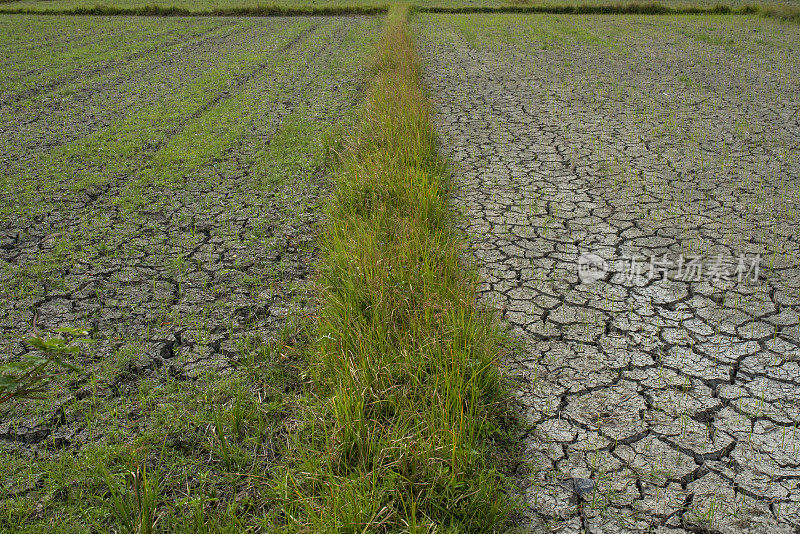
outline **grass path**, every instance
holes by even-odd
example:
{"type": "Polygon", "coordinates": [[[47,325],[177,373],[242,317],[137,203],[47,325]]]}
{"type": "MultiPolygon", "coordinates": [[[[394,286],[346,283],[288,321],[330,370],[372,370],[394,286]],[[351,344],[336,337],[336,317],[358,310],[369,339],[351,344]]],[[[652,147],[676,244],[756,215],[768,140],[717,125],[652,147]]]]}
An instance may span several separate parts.
{"type": "Polygon", "coordinates": [[[371,86],[360,123],[343,144],[321,244],[321,259],[318,265],[321,307],[308,353],[315,400],[302,430],[295,434],[292,466],[283,474],[279,491],[289,529],[308,532],[406,531],[411,532],[491,532],[506,522],[511,502],[504,491],[506,482],[498,470],[504,436],[505,393],[496,363],[502,349],[503,336],[493,318],[475,304],[476,276],[462,264],[462,246],[454,232],[447,194],[448,178],[445,164],[438,156],[425,93],[407,29],[408,8],[393,8],[388,17],[371,86]]]}

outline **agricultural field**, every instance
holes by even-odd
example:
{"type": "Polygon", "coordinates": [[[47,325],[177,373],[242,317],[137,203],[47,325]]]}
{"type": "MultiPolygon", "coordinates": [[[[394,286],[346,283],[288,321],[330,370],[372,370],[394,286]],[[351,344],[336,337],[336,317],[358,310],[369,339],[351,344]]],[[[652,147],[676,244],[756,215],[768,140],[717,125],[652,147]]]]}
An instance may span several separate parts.
{"type": "MultiPolygon", "coordinates": [[[[731,11],[668,0],[669,16],[643,4],[603,14],[442,13],[483,6],[519,9],[539,4],[498,0],[423,0],[416,4],[285,0],[269,6],[247,0],[118,0],[105,6],[150,14],[0,14],[0,532],[502,532],[796,534],[800,526],[800,28],[794,3],[731,11]],[[57,372],[40,383],[25,374],[28,365],[57,372]],[[42,360],[57,353],[70,365],[42,360]]],[[[68,10],[96,7],[95,0],[0,0],[0,10],[68,10]]]]}
{"type": "Polygon", "coordinates": [[[86,373],[60,376],[42,399],[0,405],[0,531],[82,531],[109,526],[130,532],[138,501],[129,500],[128,484],[147,495],[160,495],[158,524],[165,529],[236,531],[261,521],[266,502],[261,488],[274,461],[289,416],[296,373],[289,348],[298,332],[292,320],[312,312],[306,288],[321,212],[318,204],[330,187],[325,177],[326,153],[360,101],[381,21],[370,17],[236,19],[49,17],[5,16],[0,20],[1,69],[0,90],[0,344],[3,360],[15,359],[32,348],[20,338],[65,327],[86,329],[93,343],[82,345],[76,361],[86,373]]]}
{"type": "MultiPolygon", "coordinates": [[[[199,1],[185,0],[16,0],[9,1],[0,1],[0,10],[30,9],[40,11],[46,11],[69,10],[102,6],[120,9],[139,9],[154,6],[184,9],[194,12],[201,12],[236,8],[241,9],[254,9],[265,6],[282,6],[292,8],[324,8],[353,7],[357,8],[370,7],[385,7],[393,2],[380,2],[373,0],[354,0],[343,2],[336,0],[281,0],[269,2],[254,0],[203,0],[199,1]]],[[[464,0],[456,5],[503,5],[502,0],[464,0]]],[[[441,5],[433,0],[422,0],[421,5],[441,5]]],[[[447,0],[443,3],[454,5],[451,0],[447,0]]]]}
{"type": "MultiPolygon", "coordinates": [[[[399,3],[394,1],[385,2],[373,0],[278,0],[269,1],[249,0],[47,0],[0,0],[0,11],[15,10],[58,11],[95,8],[99,6],[114,9],[136,10],[154,6],[187,10],[191,12],[210,12],[234,9],[256,10],[269,6],[303,9],[351,7],[355,9],[364,8],[384,7],[399,3]]],[[[544,0],[540,1],[526,0],[418,0],[408,4],[424,8],[437,7],[500,7],[600,5],[616,5],[628,3],[615,0],[544,0]]],[[[787,6],[800,6],[800,0],[763,0],[759,2],[753,2],[746,0],[728,0],[724,1],[708,0],[659,0],[658,3],[673,7],[707,7],[722,5],[734,8],[746,5],[787,6]]]]}
{"type": "Polygon", "coordinates": [[[507,367],[516,385],[519,409],[531,428],[523,440],[530,471],[522,477],[526,532],[796,532],[800,525],[800,220],[800,26],[750,17],[419,15],[412,24],[433,102],[442,151],[454,167],[453,205],[462,212],[460,226],[471,238],[471,251],[480,268],[482,299],[496,307],[520,342],[507,367]]]}

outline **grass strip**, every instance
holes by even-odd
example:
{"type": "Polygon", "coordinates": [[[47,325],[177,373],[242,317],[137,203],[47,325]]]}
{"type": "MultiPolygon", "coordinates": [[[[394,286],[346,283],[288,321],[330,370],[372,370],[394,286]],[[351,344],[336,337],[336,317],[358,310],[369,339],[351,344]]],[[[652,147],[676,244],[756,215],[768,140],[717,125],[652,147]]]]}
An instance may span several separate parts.
{"type": "Polygon", "coordinates": [[[800,7],[785,5],[775,5],[771,6],[767,5],[758,6],[758,14],[768,18],[775,18],[781,20],[798,23],[800,23],[800,7]]]}
{"type": "Polygon", "coordinates": [[[388,7],[379,5],[373,6],[299,6],[265,5],[246,7],[217,8],[204,10],[192,10],[176,6],[158,5],[152,5],[135,8],[130,8],[101,5],[90,7],[81,7],[66,9],[12,8],[0,9],[0,14],[51,15],[91,15],[114,16],[265,16],[313,16],[369,15],[384,14],[388,12],[388,7]]]}
{"type": "Polygon", "coordinates": [[[448,175],[445,163],[438,157],[436,136],[429,120],[429,106],[407,29],[408,7],[392,7],[379,49],[374,78],[359,122],[341,143],[334,185],[321,238],[321,257],[317,266],[321,305],[307,350],[313,402],[295,433],[287,467],[274,488],[286,531],[321,532],[403,531],[412,532],[491,532],[505,521],[513,505],[499,467],[505,461],[508,396],[497,366],[506,339],[495,318],[476,303],[477,275],[463,265],[463,247],[455,232],[448,200],[448,175]]]}
{"type": "Polygon", "coordinates": [[[479,13],[494,14],[534,14],[538,13],[555,14],[634,14],[679,15],[691,14],[698,15],[748,15],[755,14],[768,18],[774,18],[786,21],[800,22],[800,8],[786,5],[764,5],[750,4],[736,7],[720,4],[711,6],[687,5],[670,6],[657,2],[630,2],[626,3],[566,4],[543,4],[539,5],[517,4],[498,6],[416,6],[414,12],[462,14],[475,14],[479,13]]]}
{"type": "Polygon", "coordinates": [[[626,3],[568,4],[551,4],[533,5],[515,4],[499,6],[422,6],[414,8],[416,12],[435,13],[468,14],[475,13],[497,13],[524,14],[528,13],[573,14],[668,14],[672,15],[689,14],[752,14],[760,12],[760,7],[749,5],[736,8],[720,4],[709,6],[688,5],[670,6],[655,2],[629,2],[626,3]]]}

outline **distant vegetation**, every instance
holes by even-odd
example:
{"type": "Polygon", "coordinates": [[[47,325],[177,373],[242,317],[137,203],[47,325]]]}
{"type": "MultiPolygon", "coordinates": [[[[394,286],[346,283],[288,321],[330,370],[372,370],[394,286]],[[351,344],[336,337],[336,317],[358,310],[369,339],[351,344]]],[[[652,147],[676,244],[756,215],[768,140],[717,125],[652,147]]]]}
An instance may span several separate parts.
{"type": "MultiPolygon", "coordinates": [[[[16,14],[181,16],[234,16],[373,15],[386,13],[390,4],[371,0],[354,0],[344,4],[328,0],[312,4],[307,3],[303,0],[289,0],[269,4],[240,0],[193,2],[185,0],[126,0],[110,3],[94,0],[19,0],[0,0],[0,13],[16,14]]],[[[738,0],[723,2],[705,0],[689,3],[682,0],[642,1],[621,2],[614,0],[543,1],[525,0],[496,1],[492,0],[467,0],[460,2],[453,0],[421,0],[412,4],[411,10],[435,13],[514,13],[597,14],[754,14],[791,21],[800,21],[800,3],[794,0],[790,3],[766,2],[751,3],[738,0]]]]}

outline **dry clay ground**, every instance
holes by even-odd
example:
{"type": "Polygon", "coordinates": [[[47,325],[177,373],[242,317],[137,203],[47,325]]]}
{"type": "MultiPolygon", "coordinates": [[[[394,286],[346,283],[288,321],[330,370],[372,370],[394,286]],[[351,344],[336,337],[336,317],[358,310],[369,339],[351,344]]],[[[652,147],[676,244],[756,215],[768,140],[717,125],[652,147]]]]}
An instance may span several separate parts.
{"type": "Polygon", "coordinates": [[[212,504],[242,490],[224,473],[256,471],[262,477],[273,459],[272,435],[280,428],[287,380],[282,369],[264,372],[281,357],[262,348],[282,339],[289,315],[301,316],[309,305],[304,287],[312,258],[320,195],[327,187],[322,175],[325,141],[358,103],[381,20],[374,18],[175,19],[6,16],[0,22],[0,147],[0,352],[5,360],[31,350],[20,337],[67,326],[87,328],[95,342],[82,348],[78,361],[89,374],[64,377],[45,400],[14,405],[0,417],[0,528],[35,528],[48,523],[61,529],[77,528],[89,517],[105,522],[106,512],[94,510],[98,467],[124,471],[145,460],[168,481],[161,494],[172,503],[198,495],[212,496],[212,504]],[[258,428],[242,428],[242,413],[250,413],[258,428]]]}
{"type": "Polygon", "coordinates": [[[690,17],[423,16],[415,24],[444,153],[455,165],[455,205],[464,211],[463,228],[470,236],[483,279],[483,297],[497,306],[521,342],[509,371],[519,387],[518,401],[530,428],[524,444],[533,470],[523,477],[525,530],[565,532],[656,532],[795,533],[800,531],[800,244],[797,230],[800,217],[800,114],[800,27],[752,18],[690,17]],[[601,279],[578,278],[579,255],[596,254],[608,263],[601,279]],[[693,271],[678,272],[680,257],[695,259],[693,271]],[[735,272],[741,255],[745,261],[741,284],[735,272]],[[755,278],[752,258],[761,255],[759,274],[755,278]],[[628,276],[633,261],[635,257],[642,272],[628,276]],[[595,489],[578,498],[575,478],[580,488],[595,489]],[[654,276],[649,273],[651,257],[656,257],[654,276]]]}
{"type": "MultiPolygon", "coordinates": [[[[527,529],[599,532],[660,531],[795,532],[800,524],[798,356],[797,180],[798,168],[798,28],[750,18],[425,16],[417,26],[445,154],[456,164],[456,196],[485,279],[484,297],[497,305],[522,342],[509,371],[518,381],[520,406],[532,427],[524,443],[533,468],[524,478],[527,529]],[[646,275],[650,255],[716,257],[763,254],[758,280],[742,284],[702,274],[695,280],[663,280],[646,275]],[[588,251],[609,260],[611,270],[594,283],[579,283],[577,259],[588,251]],[[645,271],[631,279],[625,275],[627,255],[640,257],[645,271]],[[578,500],[573,478],[592,479],[595,489],[578,500]]],[[[93,470],[123,471],[143,461],[163,474],[162,498],[179,526],[192,499],[238,513],[258,507],[258,479],[272,463],[288,385],[282,354],[258,352],[264,341],[280,339],[289,312],[309,309],[303,289],[313,244],[325,135],[356,101],[380,20],[351,18],[235,19],[42,18],[14,16],[2,19],[0,99],[0,243],[3,358],[29,350],[19,336],[64,326],[85,326],[95,340],[79,356],[90,375],[65,378],[43,402],[29,402],[0,424],[2,479],[0,526],[11,529],[65,527],[109,519],[109,510],[95,500],[108,488],[93,470]]]]}

